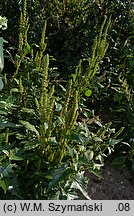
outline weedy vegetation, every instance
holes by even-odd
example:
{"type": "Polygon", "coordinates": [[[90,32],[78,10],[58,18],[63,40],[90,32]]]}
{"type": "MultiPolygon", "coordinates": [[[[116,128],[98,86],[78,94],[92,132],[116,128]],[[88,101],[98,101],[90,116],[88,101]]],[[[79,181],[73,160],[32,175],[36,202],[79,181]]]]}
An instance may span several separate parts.
{"type": "Polygon", "coordinates": [[[130,4],[117,1],[111,1],[110,5],[107,1],[68,1],[32,1],[23,0],[25,1],[17,1],[16,6],[15,20],[9,19],[7,13],[8,7],[14,8],[7,2],[5,7],[3,2],[2,16],[0,16],[0,27],[1,31],[0,44],[0,199],[76,199],[82,194],[86,199],[90,199],[90,194],[87,193],[87,188],[88,180],[86,176],[87,171],[99,176],[98,172],[105,163],[105,160],[118,151],[118,156],[115,156],[112,165],[122,169],[129,162],[133,171],[134,169],[134,163],[133,112],[134,108],[133,99],[133,47],[132,43],[133,37],[133,10],[130,4]],[[12,35],[15,42],[10,41],[8,37],[8,22],[10,31],[11,23],[19,28],[17,39],[12,35]],[[122,29],[127,32],[131,28],[129,35],[122,39],[122,29]],[[11,71],[8,67],[7,60],[14,67],[11,71]],[[121,27],[119,26],[123,18],[127,22],[121,27]],[[92,20],[99,13],[101,19],[92,20]],[[104,120],[104,116],[108,111],[107,120],[104,120]],[[121,12],[121,18],[118,14],[119,9],[121,12]],[[120,116],[119,120],[112,117],[120,116]],[[120,51],[121,46],[123,51],[121,56],[120,51]],[[115,54],[111,54],[115,48],[115,54]],[[122,121],[122,115],[126,117],[122,121]],[[18,13],[21,15],[18,20],[18,13]],[[74,15],[72,18],[72,11],[74,15]],[[6,43],[5,47],[2,46],[6,43]]]}

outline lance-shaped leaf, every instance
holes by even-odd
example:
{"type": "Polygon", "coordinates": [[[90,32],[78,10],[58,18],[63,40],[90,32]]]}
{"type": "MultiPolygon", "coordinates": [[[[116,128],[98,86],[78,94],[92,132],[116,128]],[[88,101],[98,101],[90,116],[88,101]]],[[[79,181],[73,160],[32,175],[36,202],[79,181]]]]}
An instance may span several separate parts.
{"type": "Polygon", "coordinates": [[[4,85],[3,84],[2,78],[0,76],[0,90],[2,90],[4,85]]]}
{"type": "Polygon", "coordinates": [[[4,66],[4,62],[3,49],[3,43],[6,42],[8,42],[4,40],[3,37],[0,37],[0,72],[3,70],[4,66]]]}
{"type": "Polygon", "coordinates": [[[28,130],[34,132],[36,132],[34,133],[38,136],[36,137],[39,137],[39,133],[35,127],[35,126],[26,121],[20,120],[19,122],[28,130]]]}

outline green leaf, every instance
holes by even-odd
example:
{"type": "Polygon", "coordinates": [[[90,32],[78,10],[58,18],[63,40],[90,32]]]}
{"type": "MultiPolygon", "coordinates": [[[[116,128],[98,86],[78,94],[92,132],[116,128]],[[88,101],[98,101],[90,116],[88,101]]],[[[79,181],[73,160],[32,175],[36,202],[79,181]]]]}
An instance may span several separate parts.
{"type": "Polygon", "coordinates": [[[39,176],[39,177],[47,179],[51,179],[52,180],[53,179],[52,174],[51,176],[49,172],[35,172],[35,175],[39,176]]]}
{"type": "Polygon", "coordinates": [[[24,121],[20,120],[19,122],[28,130],[34,132],[36,132],[34,133],[38,136],[36,137],[39,137],[39,133],[35,127],[35,126],[26,121],[24,121]]]}
{"type": "Polygon", "coordinates": [[[10,127],[8,128],[12,127],[10,128],[14,128],[23,127],[21,125],[15,124],[14,123],[5,121],[3,122],[0,121],[0,128],[10,127]]]}
{"type": "Polygon", "coordinates": [[[0,90],[2,90],[4,86],[1,76],[0,78],[0,90]]]}
{"type": "Polygon", "coordinates": [[[126,111],[126,109],[124,108],[120,108],[113,111],[121,113],[126,111]]]}
{"type": "Polygon", "coordinates": [[[88,154],[89,154],[89,160],[92,160],[94,156],[94,152],[90,150],[88,154]]]}
{"type": "Polygon", "coordinates": [[[13,168],[17,165],[13,164],[9,163],[10,164],[7,164],[0,166],[0,174],[2,174],[2,176],[8,176],[8,174],[13,172],[13,168]]]}
{"type": "Polygon", "coordinates": [[[7,110],[8,109],[12,108],[13,107],[17,107],[13,104],[5,101],[0,101],[0,108],[3,108],[7,110]]]}
{"type": "Polygon", "coordinates": [[[125,127],[121,127],[112,138],[115,139],[121,134],[125,127]]]}
{"type": "Polygon", "coordinates": [[[5,194],[7,192],[10,181],[8,177],[4,177],[0,179],[0,185],[4,191],[5,194]]]}
{"type": "Polygon", "coordinates": [[[34,109],[27,108],[23,108],[22,107],[21,112],[30,114],[31,115],[35,115],[36,117],[36,114],[34,110],[34,109]]]}
{"type": "Polygon", "coordinates": [[[86,190],[83,188],[81,186],[78,182],[73,182],[73,184],[71,186],[77,190],[79,190],[83,195],[86,199],[91,200],[91,199],[88,194],[86,190]]]}
{"type": "Polygon", "coordinates": [[[21,144],[25,144],[24,147],[25,150],[30,150],[38,148],[38,146],[42,144],[42,143],[37,140],[34,140],[30,141],[22,141],[21,144]]]}
{"type": "Polygon", "coordinates": [[[103,140],[101,138],[97,137],[93,137],[93,140],[97,142],[103,142],[103,140]]]}
{"type": "Polygon", "coordinates": [[[0,110],[0,115],[7,115],[8,111],[6,110],[7,111],[3,110],[0,110]]]}
{"type": "Polygon", "coordinates": [[[66,91],[66,90],[63,85],[59,84],[59,88],[60,86],[61,88],[65,93],[66,91]]]}
{"type": "Polygon", "coordinates": [[[87,160],[90,161],[92,160],[94,156],[94,152],[92,150],[88,149],[84,154],[87,160]]]}
{"type": "Polygon", "coordinates": [[[99,178],[104,179],[98,172],[97,170],[90,170],[88,171],[99,178]]]}
{"type": "MultiPolygon", "coordinates": [[[[57,72],[54,73],[53,72],[50,76],[50,78],[54,78],[59,76],[61,74],[57,72]]],[[[54,68],[51,69],[54,70],[54,68]]],[[[55,69],[57,69],[56,67],[55,69]]]]}
{"type": "Polygon", "coordinates": [[[73,158],[74,156],[74,149],[69,146],[67,146],[68,151],[70,156],[73,158]]]}
{"type": "Polygon", "coordinates": [[[24,48],[24,51],[25,55],[29,54],[31,50],[31,48],[29,44],[27,43],[24,48]]]}
{"type": "Polygon", "coordinates": [[[7,156],[8,158],[10,154],[6,149],[5,151],[5,149],[1,151],[7,156]]]}
{"type": "Polygon", "coordinates": [[[121,142],[122,144],[130,147],[130,144],[126,142],[121,142]]]}
{"type": "Polygon", "coordinates": [[[59,126],[64,125],[64,121],[62,117],[58,116],[57,117],[57,118],[53,125],[55,126],[53,127],[55,127],[59,126]]]}
{"type": "Polygon", "coordinates": [[[55,102],[55,108],[56,106],[55,111],[60,111],[62,109],[62,105],[59,103],[55,102]]]}
{"type": "Polygon", "coordinates": [[[4,40],[3,37],[0,37],[0,72],[3,70],[4,66],[4,62],[3,49],[3,43],[6,42],[8,42],[4,40]]]}
{"type": "Polygon", "coordinates": [[[123,140],[121,139],[110,139],[109,141],[109,145],[115,145],[121,142],[123,140]]]}
{"type": "Polygon", "coordinates": [[[66,135],[67,138],[72,141],[82,142],[84,141],[80,139],[82,139],[80,135],[80,134],[75,131],[72,131],[72,133],[68,135],[66,135]]]}
{"type": "Polygon", "coordinates": [[[82,158],[79,158],[78,162],[80,165],[84,165],[90,167],[92,166],[92,162],[86,158],[84,157],[80,157],[82,158]]]}
{"type": "Polygon", "coordinates": [[[79,172],[76,177],[76,181],[73,182],[71,186],[71,188],[75,188],[75,189],[80,191],[86,199],[91,200],[91,199],[88,194],[87,191],[87,182],[85,180],[84,172],[79,172]]]}
{"type": "Polygon", "coordinates": [[[92,90],[88,90],[90,89],[86,90],[84,94],[86,94],[84,95],[88,97],[91,96],[92,92],[92,90]]]}
{"type": "Polygon", "coordinates": [[[15,88],[12,88],[10,91],[11,95],[13,93],[19,93],[19,89],[15,88]]]}
{"type": "Polygon", "coordinates": [[[24,159],[24,158],[13,155],[14,156],[9,157],[10,160],[19,161],[25,160],[24,159]]]}
{"type": "Polygon", "coordinates": [[[49,191],[58,183],[63,180],[63,182],[66,178],[67,180],[67,177],[72,170],[69,168],[61,167],[56,170],[55,171],[53,175],[53,179],[54,180],[50,181],[47,191],[49,191]]]}

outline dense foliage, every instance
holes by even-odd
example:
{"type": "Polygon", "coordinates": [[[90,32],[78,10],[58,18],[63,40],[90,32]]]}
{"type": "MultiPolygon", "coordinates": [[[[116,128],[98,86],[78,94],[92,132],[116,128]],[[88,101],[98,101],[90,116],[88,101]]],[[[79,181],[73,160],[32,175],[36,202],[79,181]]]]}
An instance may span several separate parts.
{"type": "Polygon", "coordinates": [[[0,6],[0,195],[2,199],[73,199],[77,197],[79,191],[89,200],[91,195],[86,193],[87,180],[85,174],[87,170],[97,175],[100,168],[104,165],[105,159],[111,155],[115,157],[112,164],[121,169],[129,163],[134,171],[134,109],[133,90],[134,82],[133,67],[134,49],[133,45],[134,21],[133,4],[129,1],[106,1],[102,0],[88,1],[71,0],[67,1],[53,0],[54,1],[34,0],[12,1],[6,0],[0,6]]]}

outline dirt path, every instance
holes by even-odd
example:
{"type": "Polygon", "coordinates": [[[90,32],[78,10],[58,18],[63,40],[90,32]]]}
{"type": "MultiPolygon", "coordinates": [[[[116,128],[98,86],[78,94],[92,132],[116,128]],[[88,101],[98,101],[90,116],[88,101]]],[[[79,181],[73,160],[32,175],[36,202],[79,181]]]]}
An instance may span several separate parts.
{"type": "Polygon", "coordinates": [[[127,168],[122,172],[119,171],[111,167],[110,164],[106,164],[102,169],[100,173],[103,178],[102,179],[95,176],[95,175],[88,173],[87,176],[89,179],[88,191],[89,195],[92,200],[134,200],[134,173],[132,174],[127,168]]]}

